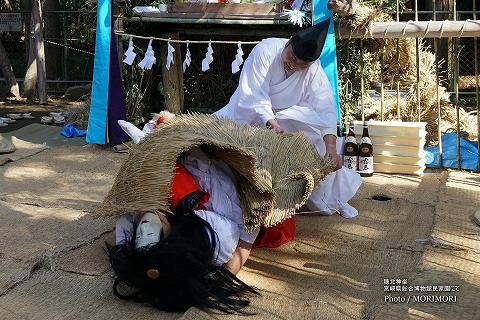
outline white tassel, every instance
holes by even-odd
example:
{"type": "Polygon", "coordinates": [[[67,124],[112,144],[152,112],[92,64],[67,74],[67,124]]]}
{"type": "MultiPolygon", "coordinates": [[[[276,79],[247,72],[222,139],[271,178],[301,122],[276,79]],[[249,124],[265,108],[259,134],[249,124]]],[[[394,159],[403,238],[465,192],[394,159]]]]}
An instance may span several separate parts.
{"type": "Polygon", "coordinates": [[[231,66],[232,70],[232,74],[236,73],[236,72],[240,71],[240,67],[242,64],[244,60],[243,57],[243,51],[241,47],[241,43],[239,40],[238,44],[237,55],[236,53],[235,59],[232,63],[231,66]]]}
{"type": "Polygon", "coordinates": [[[143,70],[150,70],[156,62],[156,58],[155,58],[153,49],[151,45],[152,44],[152,40],[149,41],[149,42],[145,56],[141,62],[137,65],[143,70]]]}
{"type": "Polygon", "coordinates": [[[303,12],[297,9],[291,10],[285,9],[282,13],[281,15],[284,16],[288,17],[289,21],[294,25],[297,25],[301,27],[311,22],[311,19],[303,12]]]}
{"type": "Polygon", "coordinates": [[[189,41],[187,40],[186,46],[187,46],[186,50],[185,59],[183,63],[183,72],[185,72],[188,66],[189,67],[191,63],[191,55],[189,49],[189,41]]]}
{"type": "Polygon", "coordinates": [[[129,45],[125,53],[124,52],[125,57],[123,61],[123,63],[127,64],[128,65],[132,65],[133,62],[136,56],[136,53],[134,52],[133,39],[131,36],[129,39],[129,45]]]}
{"type": "Polygon", "coordinates": [[[175,50],[172,45],[171,47],[170,40],[171,40],[170,37],[167,46],[167,52],[166,65],[166,69],[169,70],[170,70],[171,65],[175,63],[174,62],[173,52],[175,52],[175,50]]]}
{"type": "Polygon", "coordinates": [[[210,69],[210,65],[213,61],[213,50],[211,45],[211,41],[209,41],[208,47],[207,49],[206,56],[202,61],[202,71],[206,71],[210,69]]]}

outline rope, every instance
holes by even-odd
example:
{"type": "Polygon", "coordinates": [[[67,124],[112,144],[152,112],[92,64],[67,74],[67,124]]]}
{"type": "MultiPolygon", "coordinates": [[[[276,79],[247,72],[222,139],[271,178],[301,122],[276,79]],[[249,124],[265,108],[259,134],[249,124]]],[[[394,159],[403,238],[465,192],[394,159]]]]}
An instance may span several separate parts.
{"type": "Polygon", "coordinates": [[[47,43],[58,46],[67,48],[71,50],[76,51],[83,53],[88,54],[93,56],[95,54],[93,53],[79,49],[68,46],[61,44],[48,40],[44,40],[45,43],[47,43]]]}
{"type": "Polygon", "coordinates": [[[384,33],[384,38],[386,38],[388,31],[391,26],[391,25],[393,22],[394,21],[389,21],[389,22],[384,33]]]}
{"type": "Polygon", "coordinates": [[[470,22],[472,20],[468,19],[466,20],[465,20],[460,30],[460,37],[462,37],[462,35],[463,35],[466,24],[470,22]]]}
{"type": "Polygon", "coordinates": [[[443,38],[443,37],[445,22],[449,22],[448,18],[447,20],[442,21],[440,32],[440,37],[438,38],[443,38]]]}
{"type": "Polygon", "coordinates": [[[410,21],[407,21],[402,32],[403,37],[404,36],[406,32],[406,30],[409,24],[414,22],[412,20],[408,20],[410,21]]]}
{"type": "Polygon", "coordinates": [[[149,37],[130,34],[128,34],[120,32],[115,32],[115,34],[123,37],[128,39],[129,37],[134,38],[148,40],[155,40],[174,43],[188,43],[193,44],[191,43],[202,44],[214,43],[219,44],[238,44],[239,42],[242,44],[257,44],[261,41],[231,41],[209,40],[175,40],[167,38],[149,37]]]}
{"type": "Polygon", "coordinates": [[[424,39],[427,35],[429,31],[432,20],[429,20],[427,25],[426,30],[424,34],[421,38],[422,39],[424,39]]]}

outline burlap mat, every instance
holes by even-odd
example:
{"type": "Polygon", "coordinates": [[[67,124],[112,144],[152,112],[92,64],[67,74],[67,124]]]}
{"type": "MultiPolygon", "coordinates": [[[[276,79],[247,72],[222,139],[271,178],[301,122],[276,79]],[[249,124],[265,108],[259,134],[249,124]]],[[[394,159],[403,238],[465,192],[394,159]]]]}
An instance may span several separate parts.
{"type": "Polygon", "coordinates": [[[4,153],[0,154],[0,166],[8,162],[16,161],[36,154],[48,148],[47,144],[39,144],[33,143],[19,139],[14,136],[10,137],[4,137],[0,134],[0,140],[4,140],[10,142],[15,148],[14,152],[8,153],[4,153]]]}
{"type": "Polygon", "coordinates": [[[109,216],[132,212],[141,212],[159,209],[167,209],[174,166],[177,159],[182,153],[196,147],[201,147],[205,152],[222,160],[237,174],[237,188],[243,212],[245,230],[249,231],[261,225],[269,226],[274,225],[293,215],[296,209],[303,205],[315,187],[334,167],[333,163],[320,157],[303,133],[279,135],[269,130],[238,124],[225,119],[219,119],[205,115],[194,114],[178,116],[167,124],[161,126],[159,130],[145,138],[142,142],[131,149],[129,156],[122,166],[111,190],[96,212],[95,216],[109,216]]]}

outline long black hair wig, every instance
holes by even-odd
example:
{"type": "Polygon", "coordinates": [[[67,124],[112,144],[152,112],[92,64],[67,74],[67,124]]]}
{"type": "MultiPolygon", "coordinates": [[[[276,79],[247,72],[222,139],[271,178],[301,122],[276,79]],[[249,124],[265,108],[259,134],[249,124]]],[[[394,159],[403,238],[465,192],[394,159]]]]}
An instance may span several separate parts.
{"type": "Polygon", "coordinates": [[[243,308],[249,305],[249,297],[253,294],[259,294],[256,290],[241,281],[223,266],[218,267],[213,265],[214,256],[218,242],[216,233],[208,223],[193,213],[193,209],[196,205],[200,195],[197,191],[185,197],[177,207],[174,214],[168,217],[172,227],[169,236],[150,246],[135,249],[135,226],[131,235],[126,235],[126,242],[113,246],[107,245],[107,252],[111,265],[117,276],[113,285],[113,291],[117,297],[138,302],[146,302],[164,311],[175,312],[185,311],[190,307],[194,306],[204,310],[209,309],[227,313],[247,314],[243,308]]]}

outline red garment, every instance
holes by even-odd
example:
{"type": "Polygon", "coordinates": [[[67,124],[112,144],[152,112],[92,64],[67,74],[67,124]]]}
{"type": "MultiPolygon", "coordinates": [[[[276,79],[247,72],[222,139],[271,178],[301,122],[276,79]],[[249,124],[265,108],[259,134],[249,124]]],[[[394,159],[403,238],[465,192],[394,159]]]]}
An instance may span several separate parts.
{"type": "Polygon", "coordinates": [[[165,123],[167,119],[166,117],[162,116],[161,116],[157,119],[156,123],[157,125],[161,123],[165,123]]]}
{"type": "MultiPolygon", "coordinates": [[[[199,186],[197,182],[184,166],[177,161],[175,167],[171,185],[170,208],[173,212],[176,207],[183,198],[184,197],[189,194],[196,191],[202,191],[199,186]]],[[[209,194],[205,191],[204,194],[197,208],[204,209],[203,205],[207,202],[209,198],[209,194]]]]}
{"type": "Polygon", "coordinates": [[[280,246],[294,239],[295,237],[295,215],[290,218],[285,220],[281,223],[277,225],[268,228],[262,227],[259,234],[256,239],[253,245],[253,248],[260,248],[264,247],[269,248],[275,248],[280,246]]]}

